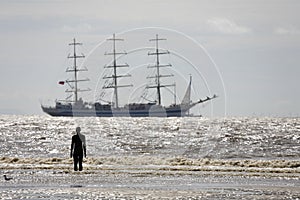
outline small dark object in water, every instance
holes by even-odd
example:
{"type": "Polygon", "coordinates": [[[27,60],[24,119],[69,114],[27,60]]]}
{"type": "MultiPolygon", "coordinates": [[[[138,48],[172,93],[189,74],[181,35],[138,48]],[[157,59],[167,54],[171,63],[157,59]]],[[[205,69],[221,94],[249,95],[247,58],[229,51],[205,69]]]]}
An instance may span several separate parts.
{"type": "Polygon", "coordinates": [[[81,185],[72,185],[69,187],[74,188],[84,187],[81,185]]]}
{"type": "Polygon", "coordinates": [[[8,177],[5,175],[4,174],[4,179],[7,181],[14,179],[10,177],[8,177]]]}

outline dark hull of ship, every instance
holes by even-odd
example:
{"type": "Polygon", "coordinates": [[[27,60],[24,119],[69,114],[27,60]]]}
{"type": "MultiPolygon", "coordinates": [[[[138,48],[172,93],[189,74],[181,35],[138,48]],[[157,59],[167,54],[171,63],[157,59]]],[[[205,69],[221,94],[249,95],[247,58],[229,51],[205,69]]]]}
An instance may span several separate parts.
{"type": "Polygon", "coordinates": [[[188,108],[181,108],[180,106],[168,107],[162,107],[161,109],[137,110],[120,109],[108,110],[97,110],[88,108],[82,109],[68,109],[62,108],[48,107],[44,107],[42,106],[43,111],[49,115],[59,117],[59,116],[66,117],[182,117],[187,115],[188,108]]]}

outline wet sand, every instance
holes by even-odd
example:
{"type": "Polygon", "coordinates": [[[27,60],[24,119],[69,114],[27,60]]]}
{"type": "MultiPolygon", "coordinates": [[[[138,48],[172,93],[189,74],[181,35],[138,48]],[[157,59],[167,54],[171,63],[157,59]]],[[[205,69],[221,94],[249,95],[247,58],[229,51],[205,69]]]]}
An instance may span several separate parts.
{"type": "Polygon", "coordinates": [[[2,165],[1,171],[14,179],[10,181],[1,180],[0,185],[1,198],[6,199],[201,199],[300,199],[300,175],[298,171],[292,173],[290,170],[276,171],[264,171],[244,169],[236,170],[232,168],[214,167],[210,170],[192,167],[180,166],[146,165],[85,165],[84,171],[80,172],[73,172],[71,163],[58,165],[56,164],[24,165],[2,165]]]}

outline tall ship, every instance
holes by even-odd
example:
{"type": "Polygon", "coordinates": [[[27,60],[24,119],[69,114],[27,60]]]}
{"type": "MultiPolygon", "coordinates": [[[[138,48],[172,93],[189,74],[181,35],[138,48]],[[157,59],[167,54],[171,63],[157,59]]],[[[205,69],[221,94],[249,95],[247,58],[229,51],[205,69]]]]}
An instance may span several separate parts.
{"type": "Polygon", "coordinates": [[[190,116],[190,109],[197,105],[212,100],[218,96],[215,95],[194,101],[191,100],[192,77],[191,76],[184,96],[180,104],[174,103],[170,105],[166,106],[162,104],[163,92],[162,88],[175,87],[177,86],[174,84],[164,84],[161,79],[173,76],[172,74],[162,74],[162,68],[172,67],[170,64],[162,64],[159,57],[169,53],[169,51],[159,48],[159,41],[164,40],[156,35],[155,39],[150,39],[150,41],[155,42],[155,47],[153,52],[148,52],[148,56],[155,56],[155,62],[153,65],[149,65],[148,68],[153,68],[155,72],[154,76],[149,76],[146,78],[156,80],[151,85],[147,85],[144,89],[155,90],[156,94],[156,100],[143,103],[130,103],[122,106],[119,102],[119,90],[128,87],[133,87],[133,84],[123,85],[120,84],[120,79],[130,77],[130,74],[119,74],[119,68],[129,67],[128,64],[119,64],[118,61],[117,56],[125,53],[116,52],[116,42],[124,40],[115,37],[113,33],[113,37],[107,40],[112,41],[113,47],[113,52],[104,54],[112,57],[112,63],[104,67],[108,68],[112,71],[112,75],[106,75],[101,78],[109,80],[110,84],[105,85],[101,88],[105,90],[113,90],[113,98],[112,102],[85,102],[78,94],[91,90],[89,88],[85,89],[79,88],[79,83],[89,81],[88,77],[83,79],[78,78],[78,74],[87,71],[87,68],[78,66],[78,60],[86,57],[82,54],[78,54],[76,47],[83,44],[78,42],[74,39],[69,45],[73,46],[73,54],[68,56],[68,58],[73,60],[73,66],[67,69],[66,72],[72,74],[73,78],[63,81],[59,81],[59,84],[66,84],[70,87],[65,92],[71,94],[64,100],[56,100],[54,106],[49,106],[41,105],[42,110],[46,113],[52,116],[81,117],[133,117],[179,117],[190,116]]]}

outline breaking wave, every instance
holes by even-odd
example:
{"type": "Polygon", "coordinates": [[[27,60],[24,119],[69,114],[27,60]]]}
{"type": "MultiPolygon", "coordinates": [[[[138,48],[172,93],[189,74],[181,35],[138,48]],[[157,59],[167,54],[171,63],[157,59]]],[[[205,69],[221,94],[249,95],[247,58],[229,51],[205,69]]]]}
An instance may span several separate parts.
{"type": "MultiPolygon", "coordinates": [[[[300,173],[300,160],[228,160],[210,159],[206,158],[202,159],[194,159],[182,157],[168,158],[148,156],[109,156],[107,157],[96,157],[98,158],[91,157],[84,159],[84,164],[87,170],[93,170],[121,169],[138,168],[142,170],[148,169],[186,171],[206,171],[227,172],[231,171],[240,172],[257,172],[280,173],[300,173]]],[[[5,169],[71,169],[72,159],[68,158],[28,158],[6,157],[0,157],[0,168],[5,169]]]]}

